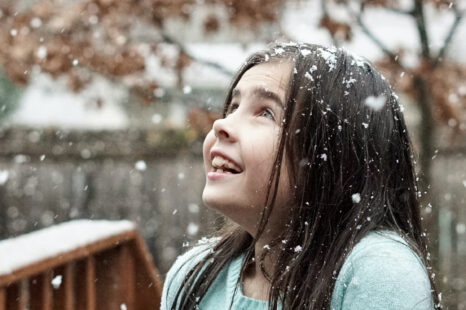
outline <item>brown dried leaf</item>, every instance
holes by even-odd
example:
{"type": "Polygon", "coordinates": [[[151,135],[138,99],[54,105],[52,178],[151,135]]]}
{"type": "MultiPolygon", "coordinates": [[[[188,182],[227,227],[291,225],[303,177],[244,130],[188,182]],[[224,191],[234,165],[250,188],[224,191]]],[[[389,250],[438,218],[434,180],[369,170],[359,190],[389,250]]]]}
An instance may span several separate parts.
{"type": "Polygon", "coordinates": [[[189,128],[197,133],[197,136],[206,135],[210,131],[215,120],[221,117],[221,113],[217,113],[199,108],[200,107],[193,107],[187,112],[186,124],[189,128]]]}
{"type": "Polygon", "coordinates": [[[210,33],[218,31],[220,24],[217,17],[214,15],[209,15],[209,16],[205,18],[203,26],[204,26],[204,30],[206,33],[210,33]]]}
{"type": "Polygon", "coordinates": [[[351,40],[352,36],[351,26],[345,23],[339,22],[333,19],[327,15],[323,15],[323,16],[320,21],[319,26],[327,29],[333,38],[340,40],[344,40],[347,41],[351,40]]]}

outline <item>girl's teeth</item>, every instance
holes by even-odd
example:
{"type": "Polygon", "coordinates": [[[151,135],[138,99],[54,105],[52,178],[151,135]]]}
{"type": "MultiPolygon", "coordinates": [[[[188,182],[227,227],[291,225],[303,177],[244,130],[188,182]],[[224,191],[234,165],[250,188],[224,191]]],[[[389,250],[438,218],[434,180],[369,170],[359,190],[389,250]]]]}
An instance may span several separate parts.
{"type": "Polygon", "coordinates": [[[213,158],[212,165],[217,166],[224,166],[227,168],[235,169],[235,165],[229,161],[219,156],[216,156],[213,158]]]}
{"type": "Polygon", "coordinates": [[[225,170],[224,170],[220,168],[215,168],[214,167],[213,172],[220,173],[228,174],[232,174],[232,172],[225,170]]]}

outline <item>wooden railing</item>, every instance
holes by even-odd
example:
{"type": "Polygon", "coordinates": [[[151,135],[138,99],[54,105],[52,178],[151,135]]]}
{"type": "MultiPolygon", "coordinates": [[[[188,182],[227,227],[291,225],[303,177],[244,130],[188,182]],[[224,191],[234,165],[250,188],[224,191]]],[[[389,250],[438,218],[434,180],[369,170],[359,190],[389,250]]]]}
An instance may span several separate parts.
{"type": "MultiPolygon", "coordinates": [[[[6,273],[0,274],[0,310],[104,310],[108,309],[121,310],[154,310],[159,308],[161,289],[161,283],[154,265],[142,239],[133,227],[127,230],[114,232],[113,234],[50,257],[43,257],[39,260],[24,264],[6,273]]],[[[0,252],[0,271],[2,267],[2,256],[5,264],[7,257],[14,266],[16,261],[7,255],[18,255],[18,253],[28,253],[28,249],[13,249],[10,253],[0,252]]],[[[9,244],[15,246],[15,239],[9,239],[9,244]]],[[[0,243],[0,250],[9,249],[0,243]]]]}

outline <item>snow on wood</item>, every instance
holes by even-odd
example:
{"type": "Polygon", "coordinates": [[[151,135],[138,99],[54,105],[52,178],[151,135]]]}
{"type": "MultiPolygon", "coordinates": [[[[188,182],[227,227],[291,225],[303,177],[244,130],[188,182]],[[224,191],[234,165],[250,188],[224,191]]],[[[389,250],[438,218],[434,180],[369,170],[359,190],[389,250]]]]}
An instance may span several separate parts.
{"type": "Polygon", "coordinates": [[[0,275],[4,275],[36,262],[61,254],[100,240],[128,231],[135,229],[134,223],[125,220],[119,221],[93,220],[76,220],[57,225],[17,237],[0,241],[0,253],[2,253],[0,260],[0,275]]]}

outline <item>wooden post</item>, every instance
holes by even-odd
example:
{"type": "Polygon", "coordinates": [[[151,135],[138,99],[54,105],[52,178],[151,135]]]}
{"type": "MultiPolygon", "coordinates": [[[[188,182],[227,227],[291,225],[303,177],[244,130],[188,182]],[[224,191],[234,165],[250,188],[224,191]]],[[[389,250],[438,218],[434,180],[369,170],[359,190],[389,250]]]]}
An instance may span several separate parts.
{"type": "Polygon", "coordinates": [[[75,268],[74,262],[71,262],[65,265],[64,276],[65,276],[64,281],[64,292],[65,300],[64,302],[65,306],[64,310],[75,310],[75,294],[74,296],[75,290],[75,268]]]}
{"type": "Polygon", "coordinates": [[[6,294],[6,309],[11,310],[23,310],[23,300],[22,295],[21,284],[22,283],[18,282],[7,287],[6,294]]]}
{"type": "Polygon", "coordinates": [[[45,272],[32,278],[31,278],[29,286],[30,288],[30,310],[52,310],[52,297],[51,282],[53,274],[51,270],[45,272]]]}
{"type": "Polygon", "coordinates": [[[120,305],[125,304],[127,310],[135,310],[135,272],[134,257],[131,255],[129,246],[127,243],[120,246],[119,266],[120,282],[120,294],[121,298],[120,301],[120,305]]]}
{"type": "Polygon", "coordinates": [[[121,304],[119,303],[121,298],[119,288],[121,284],[120,282],[119,256],[119,248],[113,248],[96,255],[96,288],[96,305],[97,309],[119,309],[121,304]]]}
{"type": "Polygon", "coordinates": [[[76,293],[75,297],[76,305],[76,310],[96,310],[96,302],[95,283],[96,279],[95,268],[95,260],[94,256],[87,256],[84,260],[77,262],[75,270],[77,275],[76,280],[76,293]]]}
{"type": "Polygon", "coordinates": [[[0,288],[0,310],[5,310],[6,308],[6,289],[4,288],[0,288]]]}
{"type": "Polygon", "coordinates": [[[61,283],[58,287],[54,288],[54,309],[61,310],[74,310],[74,263],[70,262],[64,266],[56,269],[55,274],[56,277],[61,277],[61,283]]]}
{"type": "Polygon", "coordinates": [[[53,257],[49,257],[20,268],[8,274],[0,275],[0,310],[83,310],[118,309],[136,310],[143,309],[157,309],[159,305],[161,289],[162,285],[150,256],[142,240],[135,230],[131,230],[77,248],[53,257]],[[54,275],[61,276],[61,281],[54,279],[54,275]]]}

